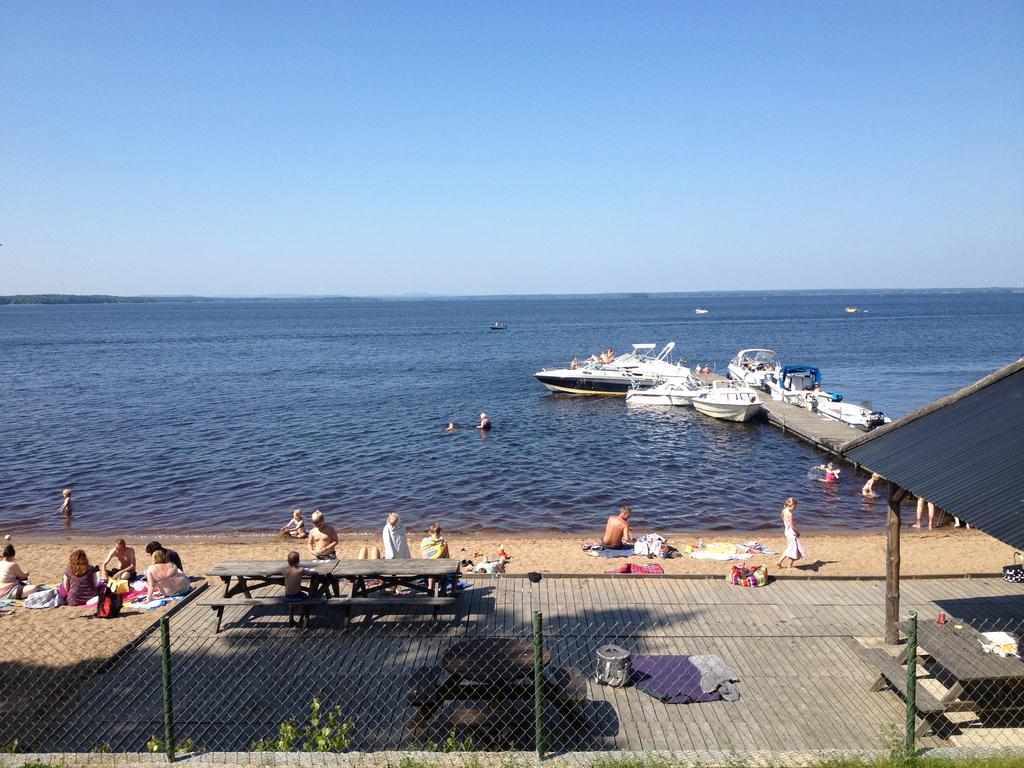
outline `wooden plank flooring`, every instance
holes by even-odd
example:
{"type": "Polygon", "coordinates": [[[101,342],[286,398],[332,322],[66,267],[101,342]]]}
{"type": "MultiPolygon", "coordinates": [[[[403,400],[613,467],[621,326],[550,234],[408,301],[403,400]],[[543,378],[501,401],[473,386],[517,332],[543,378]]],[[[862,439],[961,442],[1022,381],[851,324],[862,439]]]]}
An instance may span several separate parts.
{"type": "MultiPolygon", "coordinates": [[[[272,737],[283,720],[304,717],[313,696],[335,705],[355,724],[353,750],[412,749],[445,737],[452,703],[439,713],[428,732],[417,738],[404,726],[415,710],[405,705],[407,681],[416,668],[436,665],[451,643],[485,636],[530,637],[533,610],[543,612],[546,645],[554,666],[575,666],[590,674],[597,646],[610,641],[644,655],[717,654],[741,674],[740,701],[668,706],[635,688],[611,689],[589,683],[585,731],[579,734],[551,707],[547,713],[549,747],[554,751],[615,750],[754,750],[881,749],[903,722],[903,703],[894,693],[868,691],[876,673],[855,650],[855,638],[880,637],[884,618],[884,583],[877,581],[779,580],[762,589],[744,589],[716,580],[663,577],[614,579],[546,577],[537,585],[517,576],[473,577],[473,587],[458,599],[454,618],[433,621],[429,611],[344,624],[337,613],[314,614],[307,632],[287,628],[286,617],[254,609],[225,611],[225,631],[214,635],[214,612],[193,602],[171,619],[176,732],[208,750],[248,750],[257,739],[272,737]]],[[[45,750],[83,749],[107,743],[114,751],[142,751],[147,737],[162,732],[158,634],[90,681],[82,704],[57,727],[45,750]]],[[[903,583],[903,614],[915,609],[926,621],[940,610],[986,626],[1024,623],[1024,588],[993,579],[934,579],[903,583]]],[[[528,702],[513,708],[508,747],[529,749],[533,743],[528,702]]]]}

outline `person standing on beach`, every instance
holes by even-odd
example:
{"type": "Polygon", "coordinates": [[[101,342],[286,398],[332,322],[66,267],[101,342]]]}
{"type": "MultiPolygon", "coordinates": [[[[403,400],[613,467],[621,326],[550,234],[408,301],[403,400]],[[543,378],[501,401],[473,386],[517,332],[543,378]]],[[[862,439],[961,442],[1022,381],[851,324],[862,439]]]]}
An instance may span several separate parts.
{"type": "Polygon", "coordinates": [[[325,521],[323,513],[319,510],[315,510],[311,517],[313,528],[310,532],[308,538],[309,549],[316,560],[337,560],[336,549],[339,541],[336,529],[325,521]]]}
{"type": "Polygon", "coordinates": [[[383,530],[384,559],[410,559],[411,555],[408,544],[405,527],[401,522],[398,513],[391,513],[388,518],[383,530]]]}
{"type": "Polygon", "coordinates": [[[604,548],[617,549],[634,543],[631,530],[628,522],[631,516],[631,508],[624,504],[620,509],[617,516],[610,516],[607,521],[606,528],[602,541],[604,548]]]}
{"type": "Polygon", "coordinates": [[[928,528],[930,531],[933,527],[936,508],[934,504],[918,497],[916,509],[916,522],[911,526],[919,530],[922,526],[921,522],[923,513],[926,506],[928,511],[928,528]]]}
{"type": "Polygon", "coordinates": [[[72,492],[70,488],[66,488],[62,490],[63,498],[63,502],[59,510],[60,513],[64,515],[64,517],[69,518],[72,516],[72,503],[71,494],[72,492]]]}
{"type": "Polygon", "coordinates": [[[787,546],[777,563],[778,568],[790,567],[797,561],[802,559],[807,560],[808,556],[801,543],[799,532],[796,526],[793,514],[798,502],[795,498],[791,497],[786,500],[781,515],[785,528],[785,535],[787,546]],[[789,566],[783,566],[783,561],[790,560],[789,566]]]}

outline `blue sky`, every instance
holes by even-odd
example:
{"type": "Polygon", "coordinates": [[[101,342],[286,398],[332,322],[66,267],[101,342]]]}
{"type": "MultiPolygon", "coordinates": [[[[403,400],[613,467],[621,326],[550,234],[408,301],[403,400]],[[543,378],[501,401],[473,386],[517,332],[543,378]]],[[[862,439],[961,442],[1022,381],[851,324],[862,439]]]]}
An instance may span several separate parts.
{"type": "Polygon", "coordinates": [[[1024,273],[1024,3],[712,2],[39,3],[5,0],[0,15],[0,292],[279,294],[500,293],[1019,285],[1024,273]]]}

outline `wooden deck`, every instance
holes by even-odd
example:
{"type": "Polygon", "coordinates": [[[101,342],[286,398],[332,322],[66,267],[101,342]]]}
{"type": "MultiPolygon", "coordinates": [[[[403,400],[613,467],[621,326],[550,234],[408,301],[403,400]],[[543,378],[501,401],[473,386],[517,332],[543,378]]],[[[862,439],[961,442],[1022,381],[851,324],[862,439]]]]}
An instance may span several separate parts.
{"type": "MultiPolygon", "coordinates": [[[[422,748],[427,741],[440,741],[449,729],[446,711],[435,719],[434,730],[417,740],[404,725],[414,711],[405,701],[407,682],[415,669],[433,665],[453,641],[482,636],[529,637],[533,610],[543,612],[546,646],[554,665],[578,667],[590,674],[597,646],[611,641],[639,654],[717,654],[741,673],[740,701],[668,706],[633,688],[609,689],[589,682],[585,732],[574,732],[552,707],[548,713],[549,746],[554,753],[596,750],[651,750],[764,752],[885,749],[904,724],[904,704],[895,693],[868,690],[877,675],[856,650],[858,638],[878,638],[883,632],[884,582],[871,580],[781,579],[759,589],[734,587],[721,580],[667,577],[545,577],[538,585],[518,576],[472,577],[473,587],[459,598],[455,619],[434,621],[428,612],[343,625],[332,613],[315,616],[307,632],[289,629],[283,616],[236,610],[225,616],[227,630],[214,635],[214,612],[193,602],[171,619],[177,737],[212,751],[247,751],[256,740],[275,735],[278,724],[290,717],[302,718],[313,695],[339,706],[355,724],[352,749],[367,751],[422,748]]],[[[116,751],[142,751],[147,737],[162,732],[158,633],[95,677],[70,718],[57,724],[43,751],[83,748],[83,735],[116,751]]],[[[941,610],[968,619],[1016,626],[1024,620],[1024,589],[995,579],[936,579],[903,582],[903,611],[917,610],[925,621],[941,610]]],[[[507,719],[515,725],[502,747],[531,749],[530,702],[507,719]]],[[[947,742],[932,738],[924,743],[956,745],[957,735],[947,742]]],[[[984,728],[972,731],[974,745],[984,728]]]]}

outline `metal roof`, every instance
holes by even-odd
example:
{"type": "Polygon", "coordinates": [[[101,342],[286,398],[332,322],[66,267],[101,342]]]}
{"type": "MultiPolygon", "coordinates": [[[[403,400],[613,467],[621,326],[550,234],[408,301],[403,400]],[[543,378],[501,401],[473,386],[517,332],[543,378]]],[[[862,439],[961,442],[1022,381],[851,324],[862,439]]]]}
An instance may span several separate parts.
{"type": "Polygon", "coordinates": [[[850,441],[840,448],[841,455],[871,470],[1011,546],[1024,550],[1024,358],[965,388],[878,429],[850,441]]]}

